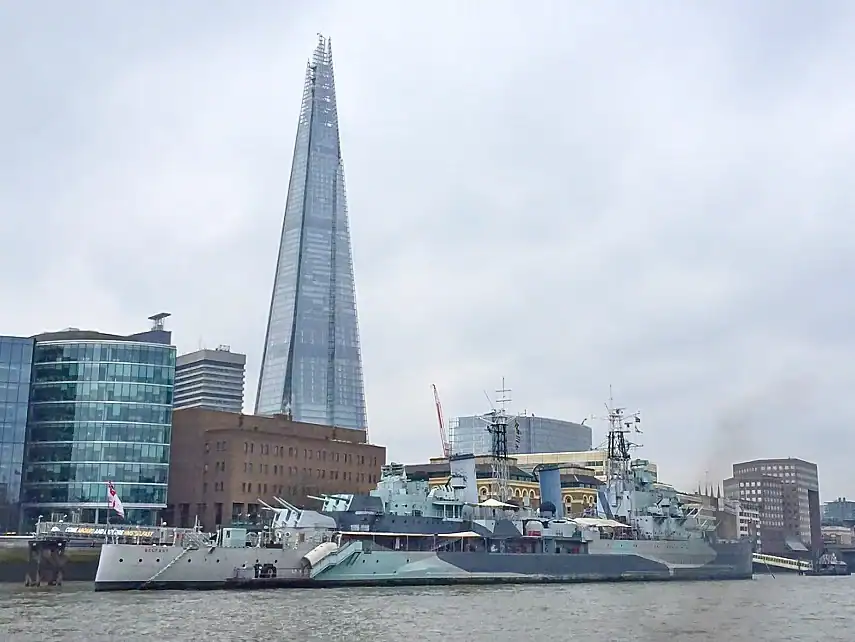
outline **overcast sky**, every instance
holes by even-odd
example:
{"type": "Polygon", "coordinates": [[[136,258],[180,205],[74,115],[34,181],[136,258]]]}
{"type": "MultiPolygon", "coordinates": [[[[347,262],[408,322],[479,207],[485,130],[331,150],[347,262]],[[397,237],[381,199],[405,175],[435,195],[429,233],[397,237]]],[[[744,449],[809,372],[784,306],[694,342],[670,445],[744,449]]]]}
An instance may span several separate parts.
{"type": "Polygon", "coordinates": [[[732,461],[763,456],[799,456],[819,463],[823,501],[855,491],[850,471],[855,444],[855,296],[855,116],[855,6],[841,2],[432,2],[421,5],[393,2],[45,2],[3,2],[0,22],[0,334],[29,334],[73,326],[127,334],[147,328],[146,316],[165,310],[179,351],[226,344],[248,355],[246,410],[253,407],[305,67],[319,31],[332,38],[353,242],[370,433],[394,461],[419,462],[441,452],[430,384],[437,383],[448,416],[483,412],[505,376],[518,411],[571,420],[602,414],[611,384],[617,400],[644,413],[643,456],[658,462],[663,480],[689,487],[728,476],[732,461]]]}

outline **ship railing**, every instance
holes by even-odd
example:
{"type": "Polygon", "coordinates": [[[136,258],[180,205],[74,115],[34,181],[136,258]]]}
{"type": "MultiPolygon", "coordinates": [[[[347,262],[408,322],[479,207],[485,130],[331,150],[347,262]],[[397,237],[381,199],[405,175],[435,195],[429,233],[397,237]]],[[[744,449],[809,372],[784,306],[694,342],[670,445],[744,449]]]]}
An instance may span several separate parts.
{"type": "Polygon", "coordinates": [[[195,542],[208,542],[209,536],[194,529],[188,528],[140,526],[123,524],[114,525],[60,522],[47,522],[43,521],[36,524],[35,539],[42,539],[83,540],[93,542],[109,541],[113,543],[138,544],[154,544],[166,546],[179,544],[187,538],[195,542]]]}

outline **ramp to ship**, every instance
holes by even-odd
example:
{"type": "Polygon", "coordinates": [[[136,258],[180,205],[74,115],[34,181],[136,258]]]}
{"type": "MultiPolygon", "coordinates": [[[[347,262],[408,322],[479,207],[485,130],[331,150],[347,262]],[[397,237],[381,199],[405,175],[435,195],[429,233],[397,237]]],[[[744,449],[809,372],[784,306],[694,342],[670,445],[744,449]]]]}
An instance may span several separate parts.
{"type": "Polygon", "coordinates": [[[804,572],[812,570],[812,564],[807,561],[796,560],[788,558],[763,554],[759,553],[753,553],[753,562],[758,565],[767,566],[771,568],[787,570],[797,572],[804,572]]]}

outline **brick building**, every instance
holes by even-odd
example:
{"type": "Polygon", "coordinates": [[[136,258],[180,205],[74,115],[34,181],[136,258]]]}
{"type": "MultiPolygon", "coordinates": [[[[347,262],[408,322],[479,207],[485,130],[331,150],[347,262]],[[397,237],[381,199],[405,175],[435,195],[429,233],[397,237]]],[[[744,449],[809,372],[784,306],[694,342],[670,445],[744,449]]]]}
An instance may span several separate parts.
{"type": "Polygon", "coordinates": [[[197,515],[204,528],[211,530],[216,526],[249,520],[254,522],[261,514],[259,499],[276,507],[273,497],[278,496],[298,505],[305,504],[308,495],[323,493],[366,493],[374,489],[385,461],[385,447],[368,444],[366,431],[294,422],[283,416],[266,417],[194,408],[174,410],[166,519],[169,524],[186,527],[192,526],[197,515]]]}

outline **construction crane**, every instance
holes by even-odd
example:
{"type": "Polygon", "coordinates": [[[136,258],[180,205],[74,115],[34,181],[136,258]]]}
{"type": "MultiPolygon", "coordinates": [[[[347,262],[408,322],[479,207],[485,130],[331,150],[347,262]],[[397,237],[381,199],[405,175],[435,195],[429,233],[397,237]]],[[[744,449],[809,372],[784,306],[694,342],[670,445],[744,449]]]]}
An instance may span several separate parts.
{"type": "Polygon", "coordinates": [[[441,440],[444,455],[445,459],[451,457],[451,446],[448,441],[441,403],[437,388],[435,384],[431,384],[434,395],[441,440]]]}

